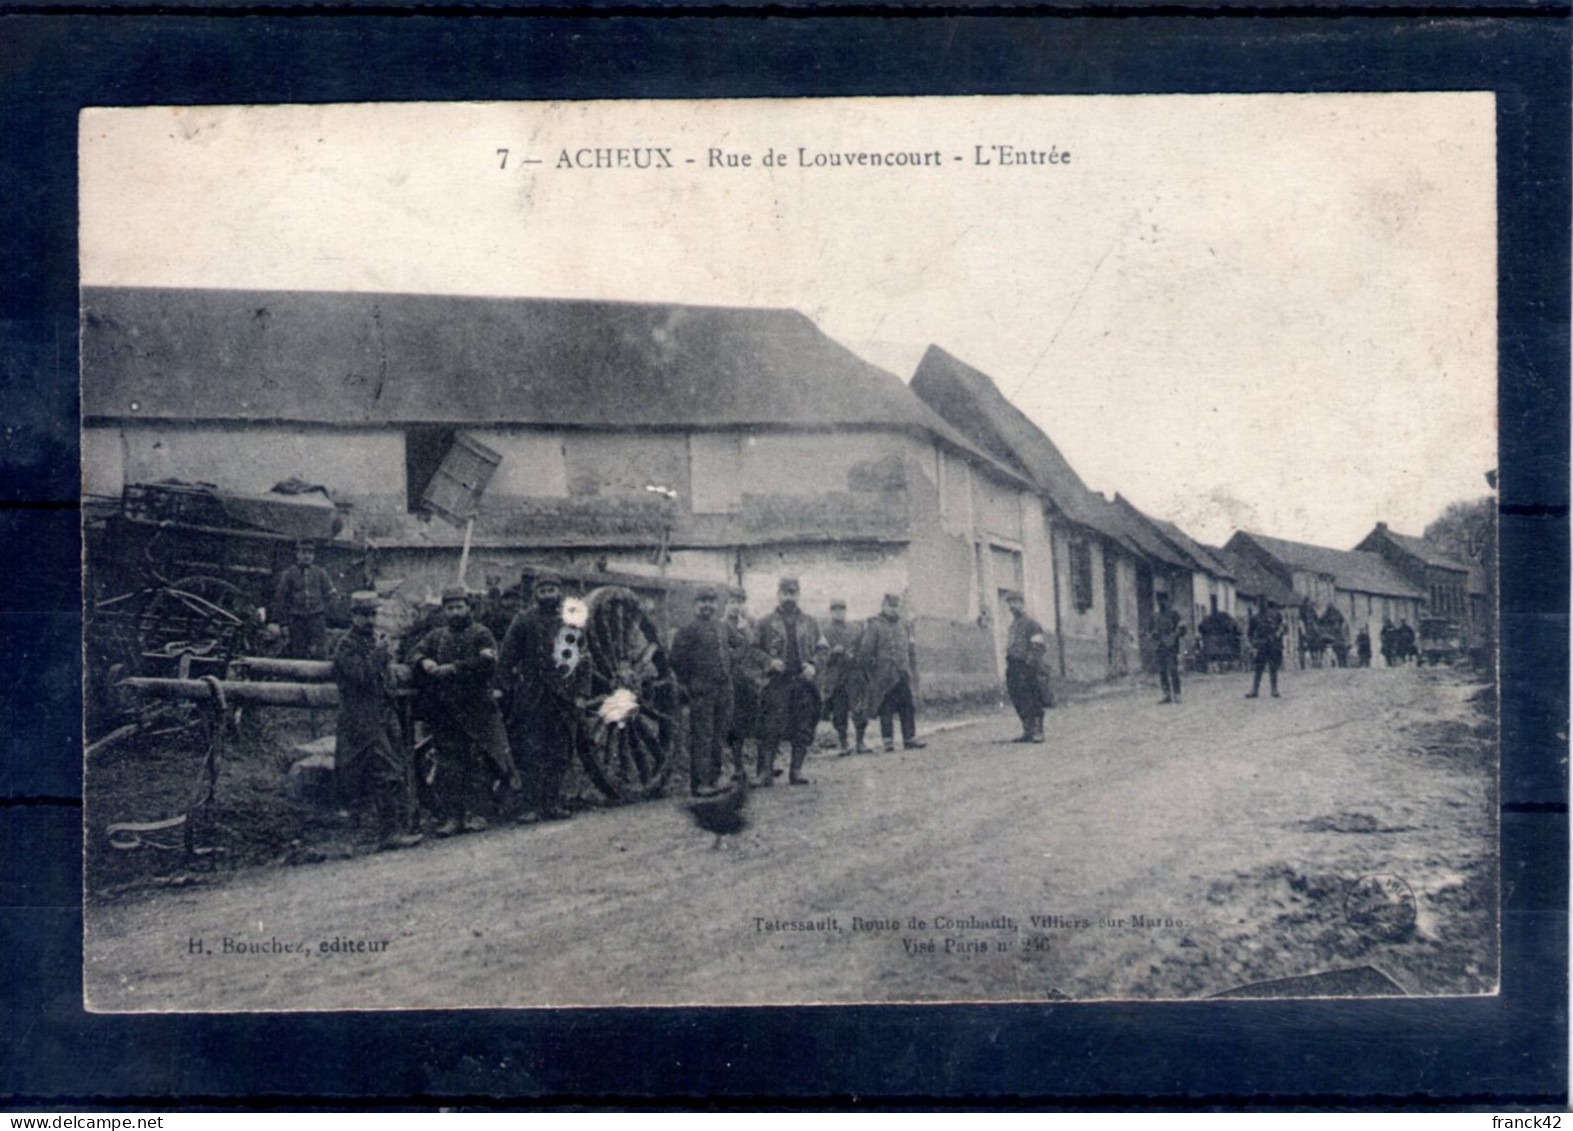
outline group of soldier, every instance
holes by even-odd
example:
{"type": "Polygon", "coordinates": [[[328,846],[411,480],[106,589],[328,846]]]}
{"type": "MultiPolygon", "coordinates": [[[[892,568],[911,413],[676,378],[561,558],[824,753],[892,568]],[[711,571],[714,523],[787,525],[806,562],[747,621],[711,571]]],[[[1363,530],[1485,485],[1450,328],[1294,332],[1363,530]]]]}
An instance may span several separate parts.
{"type": "Polygon", "coordinates": [[[910,625],[902,615],[899,595],[885,594],[879,614],[858,625],[848,621],[846,601],[836,598],[829,603],[830,619],[824,626],[798,606],[802,587],[796,578],[782,577],[777,587],[777,607],[754,623],[746,613],[746,592],[729,588],[725,613],[718,617],[719,589],[705,585],[696,590],[694,619],[675,634],[670,652],[672,668],[690,708],[690,788],[697,797],[720,792],[723,771],[729,763],[734,779],[747,776],[755,787],[771,787],[782,772],[776,765],[783,744],[788,748],[787,784],[809,785],[804,769],[820,720],[830,719],[841,755],[870,752],[865,735],[871,717],[878,715],[884,751],[894,751],[897,720],[904,749],[920,749],[927,745],[916,736],[915,699],[917,672],[910,625]],[[745,745],[751,738],[756,746],[752,772],[746,762],[745,745]]]}
{"type": "MultiPolygon", "coordinates": [[[[371,591],[353,593],[349,628],[332,653],[332,671],[339,697],[335,776],[348,804],[371,816],[383,848],[419,843],[423,808],[437,837],[482,830],[522,794],[521,822],[567,819],[564,786],[577,739],[588,665],[563,664],[564,592],[559,576],[536,570],[529,579],[533,604],[522,602],[523,584],[482,604],[462,586],[445,589],[439,615],[416,623],[399,654],[376,630],[380,599],[371,591]],[[413,713],[430,735],[430,757],[417,768],[408,739],[412,713],[400,709],[394,663],[403,658],[413,690],[413,713]]],[[[842,756],[868,752],[866,728],[878,716],[883,750],[894,751],[898,724],[904,749],[922,749],[915,718],[917,672],[911,628],[896,594],[886,594],[878,614],[859,624],[848,620],[845,600],[831,600],[829,621],[823,625],[799,607],[800,584],[783,576],[772,612],[752,622],[742,589],[723,590],[701,585],[695,592],[693,620],[676,632],[667,655],[689,718],[690,788],[697,797],[720,793],[725,768],[755,787],[810,784],[804,769],[820,720],[830,720],[842,756]],[[786,770],[776,767],[783,744],[789,749],[786,770]],[[753,742],[752,768],[744,751],[753,742]]],[[[288,604],[296,591],[316,593],[323,610],[334,595],[305,548],[279,583],[279,615],[289,626],[291,648],[321,647],[313,621],[322,613],[288,604]]],[[[1012,685],[1022,682],[1017,663],[1041,669],[1042,630],[1027,617],[1013,630],[1012,685]]],[[[1035,732],[1024,712],[1024,740],[1041,741],[1041,702],[1035,732]]]]}
{"type": "MultiPolygon", "coordinates": [[[[351,598],[351,626],[331,656],[339,697],[336,776],[357,802],[373,814],[384,845],[417,843],[421,804],[430,812],[436,836],[484,829],[500,795],[524,795],[523,821],[566,819],[564,783],[573,756],[587,666],[561,663],[565,594],[560,576],[536,570],[520,586],[494,594],[482,608],[462,586],[444,591],[439,616],[417,625],[403,648],[415,690],[415,711],[431,737],[432,761],[419,776],[402,735],[409,725],[394,694],[394,651],[375,631],[380,599],[369,591],[351,598]]],[[[876,616],[849,622],[845,600],[831,599],[825,625],[801,609],[798,579],[782,577],[774,610],[756,621],[749,619],[744,590],[703,585],[695,590],[693,618],[670,640],[670,667],[689,711],[690,791],[700,797],[721,792],[726,770],[757,788],[775,785],[781,748],[789,749],[785,778],[793,786],[811,784],[803,771],[820,721],[830,721],[841,756],[868,753],[867,725],[878,716],[883,750],[894,751],[897,723],[904,749],[922,749],[914,718],[918,676],[912,630],[896,594],[886,594],[876,616]]],[[[1043,627],[1027,614],[1021,592],[1004,595],[1012,616],[1006,647],[1006,688],[1023,728],[1016,742],[1043,743],[1044,709],[1054,706],[1043,627]]],[[[333,587],[305,543],[276,586],[277,616],[287,625],[289,655],[321,656],[333,587]]],[[[1246,625],[1254,675],[1247,698],[1259,698],[1264,673],[1276,699],[1288,624],[1277,602],[1265,599],[1246,625]]],[[[1182,702],[1181,657],[1186,625],[1163,592],[1149,629],[1165,705],[1182,702]]],[[[1412,628],[1385,622],[1380,651],[1390,666],[1414,651],[1412,628]]],[[[1356,642],[1361,665],[1370,663],[1370,635],[1362,629],[1356,642]]]]}

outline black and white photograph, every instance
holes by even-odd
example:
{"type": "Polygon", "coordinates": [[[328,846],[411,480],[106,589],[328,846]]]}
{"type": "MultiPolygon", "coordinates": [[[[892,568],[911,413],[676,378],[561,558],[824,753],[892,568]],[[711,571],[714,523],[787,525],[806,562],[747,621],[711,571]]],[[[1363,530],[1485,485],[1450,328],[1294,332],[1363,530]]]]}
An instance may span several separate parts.
{"type": "Polygon", "coordinates": [[[79,115],[84,1003],[101,1013],[1472,997],[1500,992],[1496,97],[1460,92],[149,106],[86,109],[79,115]]]}

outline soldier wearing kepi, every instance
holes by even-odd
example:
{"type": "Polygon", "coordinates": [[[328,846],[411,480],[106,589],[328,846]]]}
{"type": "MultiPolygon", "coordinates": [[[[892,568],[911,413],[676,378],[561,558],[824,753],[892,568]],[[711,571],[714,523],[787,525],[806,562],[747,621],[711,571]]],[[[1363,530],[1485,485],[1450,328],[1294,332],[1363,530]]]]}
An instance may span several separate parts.
{"type": "Polygon", "coordinates": [[[774,783],[776,757],[782,740],[790,742],[791,756],[789,782],[793,785],[809,785],[802,772],[821,710],[816,685],[817,666],[828,653],[828,647],[816,621],[798,608],[799,584],[796,578],[782,577],[778,587],[778,608],[756,625],[755,646],[768,674],[762,693],[757,785],[768,787],[774,783]]]}
{"type": "Polygon", "coordinates": [[[1154,642],[1163,696],[1159,704],[1177,703],[1181,700],[1180,654],[1182,638],[1187,630],[1178,612],[1171,608],[1169,595],[1164,591],[1157,594],[1158,610],[1154,617],[1151,633],[1154,642]]]}
{"type": "Polygon", "coordinates": [[[695,619],[675,633],[670,654],[672,668],[687,695],[689,705],[690,765],[691,791],[695,796],[711,796],[717,791],[723,759],[723,748],[732,706],[733,693],[728,626],[716,617],[718,592],[709,585],[700,587],[695,594],[695,619]]]}
{"type": "Polygon", "coordinates": [[[1262,610],[1250,621],[1249,636],[1253,651],[1253,684],[1246,698],[1258,698],[1263,669],[1268,671],[1272,697],[1279,697],[1278,674],[1283,662],[1283,640],[1287,627],[1280,609],[1272,599],[1264,597],[1262,610]]]}
{"type": "Polygon", "coordinates": [[[496,640],[500,641],[504,638],[514,619],[523,609],[522,589],[518,584],[502,590],[494,601],[489,601],[487,609],[480,619],[496,640]]]}
{"type": "Polygon", "coordinates": [[[857,749],[862,752],[868,752],[864,739],[868,718],[865,683],[857,655],[860,632],[846,618],[847,609],[845,600],[838,598],[830,602],[830,619],[823,629],[829,649],[826,661],[820,673],[820,692],[825,711],[836,733],[840,755],[845,756],[854,752],[848,740],[848,723],[849,713],[856,728],[857,749]]]}
{"type": "Polygon", "coordinates": [[[443,591],[444,625],[431,632],[413,651],[409,660],[420,676],[428,701],[423,715],[432,731],[437,763],[434,793],[439,819],[436,835],[445,836],[460,831],[480,831],[488,826],[482,811],[488,808],[494,777],[511,783],[516,778],[500,714],[491,692],[498,656],[496,642],[488,629],[472,620],[469,593],[461,585],[443,591]]]}
{"type": "Polygon", "coordinates": [[[1007,691],[1023,726],[1023,734],[1013,741],[1021,743],[1040,743],[1044,742],[1043,719],[1047,701],[1046,637],[1040,624],[1025,613],[1025,601],[1021,592],[1006,593],[1006,603],[1012,615],[1007,641],[1006,662],[1006,679],[1007,691]]]}
{"type": "Polygon", "coordinates": [[[379,603],[375,592],[363,591],[351,595],[351,627],[338,643],[331,664],[339,700],[335,741],[335,776],[342,785],[346,800],[356,807],[367,806],[373,816],[380,848],[402,848],[418,844],[422,838],[411,830],[415,816],[413,767],[393,696],[394,684],[391,650],[386,640],[377,638],[375,626],[379,603]]]}
{"type": "Polygon", "coordinates": [[[533,588],[534,606],[519,613],[506,633],[499,657],[499,682],[503,690],[510,742],[527,778],[528,810],[523,821],[565,819],[572,816],[563,799],[563,784],[574,748],[578,691],[584,665],[568,668],[558,665],[554,646],[563,627],[561,579],[555,574],[545,571],[536,574],[533,588]]]}
{"type": "Polygon", "coordinates": [[[318,660],[326,658],[327,608],[338,594],[326,572],[315,564],[315,547],[309,540],[296,543],[295,563],[281,572],[275,587],[273,616],[281,619],[287,630],[285,657],[318,660]]]}
{"type": "Polygon", "coordinates": [[[859,647],[859,661],[866,681],[870,706],[877,704],[884,750],[894,751],[893,715],[899,715],[904,749],[922,749],[927,744],[916,739],[914,687],[916,676],[915,653],[909,627],[900,615],[900,596],[886,593],[879,615],[869,619],[864,628],[859,647]]]}
{"type": "Polygon", "coordinates": [[[738,777],[747,776],[744,745],[748,738],[755,738],[757,749],[760,688],[764,672],[760,656],[754,649],[755,624],[746,614],[746,592],[739,587],[729,588],[725,619],[728,646],[731,652],[730,670],[732,674],[733,702],[726,737],[734,773],[738,777]]]}

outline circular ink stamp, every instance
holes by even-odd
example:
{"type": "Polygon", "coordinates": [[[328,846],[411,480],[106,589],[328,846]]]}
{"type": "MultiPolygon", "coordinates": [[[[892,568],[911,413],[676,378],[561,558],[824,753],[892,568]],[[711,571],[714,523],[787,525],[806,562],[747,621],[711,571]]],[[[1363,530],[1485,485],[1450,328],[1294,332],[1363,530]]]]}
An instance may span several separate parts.
{"type": "Polygon", "coordinates": [[[1407,934],[1415,925],[1417,914],[1416,901],[1410,885],[1400,876],[1389,874],[1375,874],[1362,877],[1349,887],[1344,900],[1345,919],[1364,936],[1382,940],[1394,940],[1407,934]]]}

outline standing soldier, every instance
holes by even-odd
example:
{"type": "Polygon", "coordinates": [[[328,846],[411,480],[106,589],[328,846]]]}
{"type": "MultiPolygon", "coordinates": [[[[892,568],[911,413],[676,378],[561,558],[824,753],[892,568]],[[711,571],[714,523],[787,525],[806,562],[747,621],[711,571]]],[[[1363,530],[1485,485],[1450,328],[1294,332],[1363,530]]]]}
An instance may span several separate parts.
{"type": "Polygon", "coordinates": [[[1348,661],[1348,631],[1346,619],[1334,603],[1330,601],[1319,622],[1320,638],[1333,649],[1335,663],[1341,668],[1346,668],[1348,661]]]}
{"type": "Polygon", "coordinates": [[[410,663],[421,674],[428,701],[423,715],[432,732],[437,764],[433,794],[440,823],[434,831],[439,836],[484,830],[488,825],[481,811],[488,806],[494,776],[511,783],[516,779],[500,714],[490,691],[497,664],[497,644],[488,629],[472,620],[469,593],[460,585],[443,591],[444,625],[430,632],[411,653],[410,663]]]}
{"type": "Polygon", "coordinates": [[[1043,719],[1048,699],[1047,693],[1048,674],[1046,665],[1047,641],[1041,624],[1026,614],[1024,596],[1013,590],[1004,596],[1012,617],[1008,632],[1006,659],[1006,686],[1013,705],[1022,723],[1024,733],[1013,741],[1020,743],[1040,743],[1044,742],[1043,719]]]}
{"type": "Polygon", "coordinates": [[[824,631],[829,650],[820,678],[820,693],[825,709],[835,731],[841,757],[854,753],[848,739],[848,718],[849,712],[856,729],[857,751],[866,753],[865,736],[868,719],[868,706],[862,667],[858,660],[859,631],[846,621],[846,601],[837,597],[830,602],[830,620],[824,631]]]}
{"type": "Polygon", "coordinates": [[[335,776],[342,784],[347,802],[370,807],[380,848],[404,848],[420,843],[422,838],[411,830],[415,814],[413,767],[393,697],[394,683],[391,651],[387,642],[375,635],[375,624],[379,603],[375,592],[363,591],[351,595],[351,628],[339,641],[331,664],[339,700],[335,741],[335,776]]]}
{"type": "Polygon", "coordinates": [[[1390,618],[1384,617],[1383,623],[1380,633],[1380,644],[1381,652],[1384,658],[1384,665],[1389,667],[1393,666],[1397,648],[1397,631],[1390,618]]]}
{"type": "Polygon", "coordinates": [[[504,638],[514,619],[523,610],[522,588],[518,584],[503,589],[495,600],[488,602],[488,609],[480,619],[498,642],[504,638]]]}
{"type": "Polygon", "coordinates": [[[585,665],[559,666],[554,647],[563,627],[561,582],[556,574],[545,571],[536,574],[533,588],[534,606],[518,614],[506,634],[499,657],[499,683],[503,689],[510,742],[528,777],[529,810],[521,821],[566,819],[572,815],[563,800],[563,784],[574,749],[578,690],[585,665]]]}
{"type": "Polygon", "coordinates": [[[736,586],[728,590],[726,613],[727,642],[731,653],[730,670],[732,674],[733,700],[726,736],[735,776],[741,778],[747,775],[744,747],[747,738],[756,738],[756,751],[762,665],[758,654],[753,647],[755,626],[746,613],[746,592],[736,586]]]}
{"type": "Polygon", "coordinates": [[[709,585],[699,587],[695,596],[695,620],[679,629],[674,638],[671,651],[671,666],[687,695],[689,706],[690,765],[691,791],[694,796],[711,796],[717,792],[723,759],[723,747],[731,713],[733,696],[729,626],[716,618],[718,592],[709,585]]]}
{"type": "Polygon", "coordinates": [[[782,740],[789,741],[791,752],[789,784],[810,785],[802,772],[821,709],[815,682],[817,664],[829,651],[816,621],[798,608],[799,584],[796,578],[782,577],[778,587],[778,608],[756,625],[755,644],[768,675],[762,693],[756,785],[769,788],[778,772],[774,765],[782,740]]]}
{"type": "Polygon", "coordinates": [[[1371,666],[1372,658],[1372,643],[1368,625],[1363,625],[1358,633],[1356,638],[1357,666],[1367,668],[1371,666]]]}
{"type": "Polygon", "coordinates": [[[1187,630],[1178,612],[1171,608],[1169,593],[1161,592],[1157,594],[1158,610],[1154,618],[1151,635],[1154,642],[1163,696],[1159,704],[1179,703],[1181,697],[1181,680],[1179,660],[1181,641],[1187,630]]]}
{"type": "Polygon", "coordinates": [[[867,685],[867,701],[871,708],[877,704],[884,751],[894,751],[893,716],[899,713],[904,749],[922,749],[927,745],[915,738],[915,706],[913,688],[916,676],[915,654],[909,627],[900,615],[900,597],[894,594],[885,594],[879,615],[869,619],[864,628],[859,645],[859,665],[867,685]]]}
{"type": "Polygon", "coordinates": [[[296,563],[285,569],[276,582],[273,611],[275,622],[281,618],[287,630],[286,657],[319,660],[326,658],[326,625],[328,606],[338,594],[326,572],[314,563],[315,549],[310,541],[297,542],[295,549],[296,563]]]}
{"type": "Polygon", "coordinates": [[[1268,670],[1272,697],[1279,697],[1277,682],[1283,659],[1283,639],[1287,629],[1282,613],[1272,599],[1263,597],[1261,610],[1250,622],[1249,634],[1253,652],[1253,684],[1247,698],[1258,698],[1261,679],[1264,668],[1268,670]]]}
{"type": "Polygon", "coordinates": [[[1400,664],[1407,665],[1411,658],[1418,659],[1415,630],[1405,618],[1401,620],[1395,634],[1396,650],[1400,664]]]}

